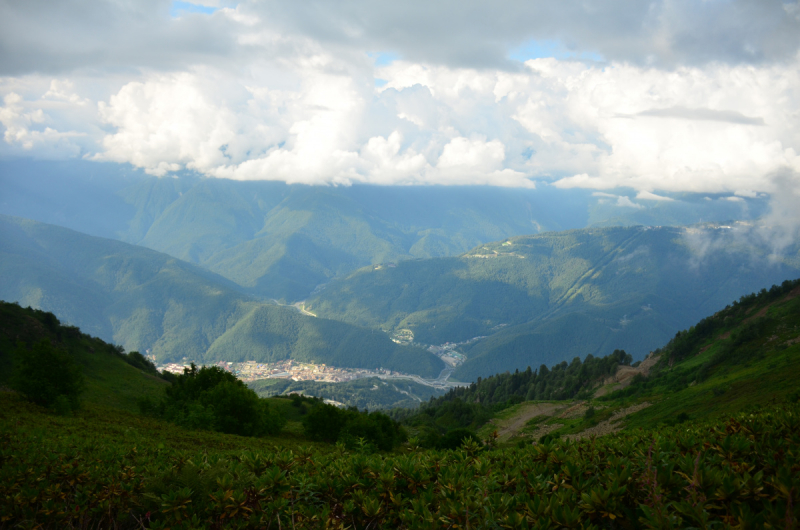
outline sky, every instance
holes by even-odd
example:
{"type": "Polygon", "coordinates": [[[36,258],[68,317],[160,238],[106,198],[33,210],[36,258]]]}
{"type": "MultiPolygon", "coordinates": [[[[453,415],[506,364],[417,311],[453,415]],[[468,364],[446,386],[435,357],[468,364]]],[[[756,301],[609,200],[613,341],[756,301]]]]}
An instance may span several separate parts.
{"type": "Polygon", "coordinates": [[[777,207],[791,212],[800,197],[800,5],[795,0],[587,0],[478,2],[471,0],[226,1],[116,0],[0,0],[0,157],[96,160],[130,164],[158,177],[189,169],[209,177],[314,184],[488,185],[529,188],[544,185],[598,190],[633,189],[640,203],[651,203],[681,192],[728,194],[731,198],[771,195],[777,207]]]}

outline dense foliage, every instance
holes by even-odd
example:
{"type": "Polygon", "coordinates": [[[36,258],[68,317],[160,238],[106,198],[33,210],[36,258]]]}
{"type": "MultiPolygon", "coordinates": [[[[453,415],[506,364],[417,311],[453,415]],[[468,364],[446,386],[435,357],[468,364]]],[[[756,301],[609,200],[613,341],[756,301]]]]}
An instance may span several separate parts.
{"type": "Polygon", "coordinates": [[[421,405],[419,412],[394,411],[396,416],[415,426],[436,426],[440,430],[460,428],[477,428],[489,420],[497,412],[510,405],[524,401],[543,400],[562,400],[587,397],[594,390],[596,383],[615,373],[619,365],[630,365],[632,357],[623,350],[617,350],[600,359],[590,355],[583,361],[576,357],[570,364],[565,361],[550,368],[542,364],[537,371],[530,368],[511,374],[507,372],[486,378],[478,378],[477,382],[465,387],[452,388],[444,395],[421,405]]]}
{"type": "Polygon", "coordinates": [[[354,408],[342,409],[335,406],[319,402],[314,405],[303,418],[302,422],[304,427],[306,436],[312,440],[332,443],[341,441],[347,448],[368,447],[372,450],[376,449],[384,451],[390,451],[406,440],[406,434],[403,428],[397,422],[380,412],[363,413],[354,408]]]}
{"type": "Polygon", "coordinates": [[[56,408],[61,414],[79,409],[79,399],[85,388],[84,377],[79,367],[70,355],[55,347],[46,339],[34,344],[29,350],[22,342],[18,346],[14,355],[14,369],[10,381],[11,387],[24,395],[31,401],[42,406],[56,408]]]}
{"type": "MultiPolygon", "coordinates": [[[[166,383],[147,359],[135,352],[125,354],[124,349],[84,333],[77,327],[63,325],[54,314],[36,309],[21,307],[17,304],[0,302],[0,386],[14,386],[24,392],[23,386],[32,385],[36,381],[47,387],[40,393],[48,394],[62,385],[74,389],[66,394],[74,395],[76,386],[85,391],[82,395],[84,400],[95,401],[102,400],[106,406],[135,410],[137,397],[163,392],[166,383]],[[19,376],[16,383],[12,381],[15,371],[19,376]],[[83,379],[84,384],[76,384],[76,379],[83,379]],[[143,377],[143,372],[153,377],[143,377]]],[[[65,413],[75,408],[75,399],[65,397],[58,402],[58,409],[65,413]]],[[[64,390],[58,390],[57,394],[63,394],[64,390]]]]}
{"type": "Polygon", "coordinates": [[[140,407],[143,413],[160,417],[184,427],[192,429],[212,430],[220,432],[245,436],[259,436],[279,433],[285,422],[278,412],[271,410],[267,401],[259,398],[257,394],[232,374],[216,366],[197,368],[193,363],[190,368],[185,369],[183,374],[177,376],[170,387],[166,388],[166,395],[161,401],[155,402],[148,398],[141,400],[140,407]]]}
{"type": "Polygon", "coordinates": [[[9,529],[23,525],[44,528],[90,527],[199,529],[204,528],[478,528],[708,528],[741,525],[748,528],[794,528],[800,517],[800,404],[727,416],[711,422],[627,433],[576,442],[551,442],[510,449],[489,449],[470,442],[456,451],[419,451],[411,448],[404,454],[367,455],[343,449],[321,450],[305,447],[241,450],[242,439],[179,432],[129,416],[87,415],[73,419],[47,416],[0,396],[0,528],[9,529]]]}
{"type": "MultiPolygon", "coordinates": [[[[169,376],[159,373],[156,366],[152,361],[137,351],[132,351],[127,354],[125,359],[127,363],[151,375],[169,377],[169,376]]],[[[121,346],[118,348],[123,355],[124,351],[121,346]]]]}

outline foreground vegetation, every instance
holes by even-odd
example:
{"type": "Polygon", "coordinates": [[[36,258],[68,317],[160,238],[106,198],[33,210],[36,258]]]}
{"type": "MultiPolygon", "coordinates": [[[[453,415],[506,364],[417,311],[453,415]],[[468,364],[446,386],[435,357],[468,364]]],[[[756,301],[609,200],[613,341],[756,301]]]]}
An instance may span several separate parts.
{"type": "Polygon", "coordinates": [[[367,455],[340,447],[299,445],[288,438],[265,440],[183,430],[163,423],[124,413],[106,414],[93,408],[73,417],[54,417],[8,393],[0,394],[0,528],[363,528],[654,528],[736,526],[744,528],[793,528],[800,516],[800,406],[795,404],[699,423],[572,442],[553,441],[521,448],[495,449],[469,442],[457,451],[422,451],[409,447],[402,452],[367,455]]]}
{"type": "MultiPolygon", "coordinates": [[[[82,403],[60,410],[51,399],[38,406],[28,387],[0,392],[0,528],[143,528],[147,529],[246,528],[404,528],[796,528],[800,515],[800,397],[797,386],[800,369],[800,280],[745,297],[676,337],[660,351],[648,377],[638,376],[623,389],[603,380],[632,361],[622,350],[606,357],[489,378],[431,401],[419,414],[405,419],[412,437],[406,441],[406,430],[383,414],[340,409],[303,396],[262,399],[231,375],[217,368],[190,369],[170,383],[156,376],[144,357],[129,354],[59,323],[53,314],[2,304],[1,347],[17,340],[16,355],[58,354],[53,358],[81,371],[82,403]],[[546,407],[523,399],[556,398],[559,410],[586,410],[577,416],[561,415],[546,435],[500,440],[486,423],[479,438],[470,429],[499,416],[512,417],[521,407],[546,407]],[[639,411],[625,419],[627,430],[599,437],[580,434],[625,406],[639,411]],[[138,402],[150,416],[130,412],[138,402]],[[591,397],[599,389],[609,390],[600,398],[591,397]]],[[[16,386],[21,375],[42,365],[18,363],[7,381],[16,386]]],[[[527,423],[530,432],[555,419],[536,416],[527,423]]],[[[0,362],[11,367],[9,356],[1,355],[0,362]]]]}

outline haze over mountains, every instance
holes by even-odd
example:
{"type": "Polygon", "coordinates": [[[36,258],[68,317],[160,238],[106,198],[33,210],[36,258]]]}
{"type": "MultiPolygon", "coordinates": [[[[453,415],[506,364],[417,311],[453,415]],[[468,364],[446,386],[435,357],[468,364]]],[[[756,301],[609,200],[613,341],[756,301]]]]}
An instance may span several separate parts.
{"type": "Polygon", "coordinates": [[[514,189],[490,187],[439,187],[367,186],[337,187],[294,185],[269,181],[244,182],[191,176],[155,178],[113,163],[0,161],[0,213],[56,224],[90,234],[141,245],[205,267],[237,283],[251,294],[288,301],[303,300],[319,284],[367,265],[408,259],[459,255],[483,243],[520,235],[585,227],[591,225],[677,225],[759,217],[768,206],[765,198],[735,198],[689,194],[676,196],[676,200],[635,200],[635,193],[594,193],[584,190],[564,190],[543,184],[537,189],[514,189]]]}
{"type": "Polygon", "coordinates": [[[66,322],[129,349],[152,353],[161,361],[188,359],[200,362],[255,360],[265,362],[292,359],[357,368],[384,368],[431,377],[438,375],[444,365],[438,358],[421,349],[395,344],[385,335],[347,324],[303,315],[293,309],[257,301],[237,291],[234,284],[201,268],[151,250],[116,241],[86,235],[67,229],[23,219],[0,216],[0,298],[53,311],[66,322]]]}
{"type": "Polygon", "coordinates": [[[578,230],[519,237],[480,246],[459,257],[403,262],[394,267],[366,268],[327,285],[321,292],[306,302],[306,307],[320,315],[364,326],[377,326],[388,330],[410,329],[419,343],[462,342],[478,336],[490,336],[462,347],[468,359],[453,375],[469,382],[482,375],[541,363],[549,365],[590,354],[601,357],[620,347],[640,358],[669,339],[677,331],[718,310],[743,294],[799,275],[800,267],[797,244],[775,256],[768,240],[760,239],[751,227],[738,225],[731,227],[680,228],[622,227],[578,230]]]}
{"type": "Polygon", "coordinates": [[[672,228],[668,225],[753,218],[765,213],[766,200],[682,195],[670,200],[646,201],[624,191],[596,193],[543,186],[536,190],[483,187],[315,187],[266,181],[242,182],[185,175],[159,179],[103,163],[4,162],[0,172],[3,190],[0,212],[65,226],[85,233],[6,216],[0,223],[3,276],[0,297],[54,312],[66,321],[132,350],[152,351],[161,361],[187,359],[203,362],[298,359],[345,367],[386,368],[435,378],[444,366],[439,359],[418,347],[486,337],[458,347],[467,359],[453,375],[466,382],[483,375],[625,349],[639,358],[683,328],[746,293],[798,276],[797,244],[775,250],[759,230],[740,223],[733,228],[672,228]],[[305,301],[317,319],[271,302],[305,301]],[[386,333],[412,330],[413,346],[394,344],[386,333]],[[644,230],[639,224],[666,226],[644,230]]]}

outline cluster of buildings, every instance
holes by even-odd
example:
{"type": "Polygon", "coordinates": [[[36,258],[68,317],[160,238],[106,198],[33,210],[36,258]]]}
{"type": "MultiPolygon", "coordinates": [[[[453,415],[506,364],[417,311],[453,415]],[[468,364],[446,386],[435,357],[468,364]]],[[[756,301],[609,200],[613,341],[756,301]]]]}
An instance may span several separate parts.
{"type": "MultiPolygon", "coordinates": [[[[323,364],[303,363],[292,360],[285,360],[280,362],[268,363],[262,363],[253,361],[235,362],[218,361],[214,365],[232,373],[245,382],[250,382],[268,378],[289,379],[295,381],[344,382],[359,378],[379,376],[398,376],[403,375],[398,372],[382,369],[374,370],[337,368],[323,364]]],[[[158,368],[181,375],[188,365],[171,363],[158,368]]]]}

